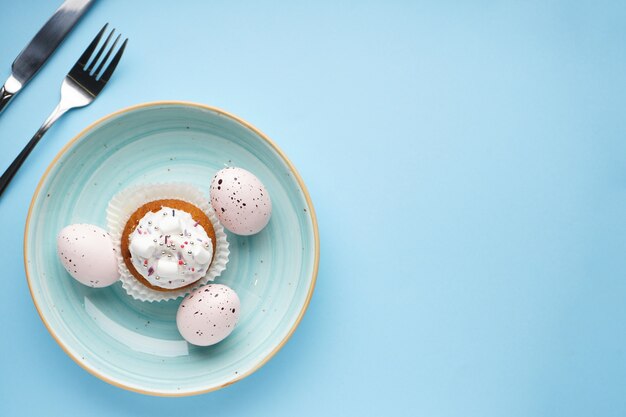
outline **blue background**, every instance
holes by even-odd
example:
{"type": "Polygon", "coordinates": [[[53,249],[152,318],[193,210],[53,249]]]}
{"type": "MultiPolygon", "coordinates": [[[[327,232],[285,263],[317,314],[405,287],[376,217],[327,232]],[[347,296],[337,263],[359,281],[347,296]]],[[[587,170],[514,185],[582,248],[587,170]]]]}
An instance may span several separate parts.
{"type": "MultiPolygon", "coordinates": [[[[392,2],[139,1],[99,0],[35,79],[0,116],[0,165],[6,167],[57,103],[61,79],[98,29],[108,21],[130,37],[129,47],[110,85],[93,105],[66,115],[43,139],[0,202],[3,237],[0,366],[0,415],[172,416],[317,415],[531,416],[626,415],[626,255],[626,9],[623,2],[572,1],[392,2]],[[317,287],[307,314],[291,340],[266,366],[245,380],[215,393],[180,399],[148,397],[114,388],[83,371],[60,349],[46,331],[30,300],[22,263],[23,229],[29,201],[42,172],[64,143],[97,118],[128,105],[162,99],[190,100],[217,106],[243,117],[272,137],[297,166],[309,188],[319,219],[322,254],[317,287]]],[[[11,62],[58,5],[58,1],[27,1],[5,3],[0,41],[0,77],[8,76],[11,62]]]]}

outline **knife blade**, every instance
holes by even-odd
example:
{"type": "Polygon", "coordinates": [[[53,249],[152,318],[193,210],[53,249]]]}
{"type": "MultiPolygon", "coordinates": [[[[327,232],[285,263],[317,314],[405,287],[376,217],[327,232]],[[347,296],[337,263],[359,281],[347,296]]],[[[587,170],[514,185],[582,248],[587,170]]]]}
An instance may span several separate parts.
{"type": "Polygon", "coordinates": [[[54,52],[79,19],[93,2],[93,0],[66,0],[20,53],[12,64],[12,72],[2,88],[0,88],[0,113],[17,93],[28,83],[54,52]]]}

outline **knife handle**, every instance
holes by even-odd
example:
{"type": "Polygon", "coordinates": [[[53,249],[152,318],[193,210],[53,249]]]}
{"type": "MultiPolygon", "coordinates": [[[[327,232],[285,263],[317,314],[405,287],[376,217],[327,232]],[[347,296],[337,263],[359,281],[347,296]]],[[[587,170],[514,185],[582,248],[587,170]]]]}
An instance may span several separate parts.
{"type": "Polygon", "coordinates": [[[16,94],[20,91],[23,86],[23,84],[15,78],[12,73],[8,78],[4,84],[0,89],[0,114],[2,111],[16,94]]]}
{"type": "Polygon", "coordinates": [[[0,114],[2,111],[10,101],[13,97],[15,93],[9,93],[3,85],[0,89],[0,114]]]}

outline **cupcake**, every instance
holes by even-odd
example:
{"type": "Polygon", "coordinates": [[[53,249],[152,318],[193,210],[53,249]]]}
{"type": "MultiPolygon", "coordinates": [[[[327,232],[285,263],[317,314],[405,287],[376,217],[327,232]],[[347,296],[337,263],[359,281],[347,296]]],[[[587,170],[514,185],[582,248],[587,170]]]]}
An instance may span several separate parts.
{"type": "Polygon", "coordinates": [[[126,224],[122,233],[121,250],[123,260],[130,273],[143,284],[156,291],[170,291],[190,286],[204,276],[207,272],[213,257],[216,244],[214,228],[205,213],[194,205],[181,200],[165,199],[147,203],[134,212],[126,224]]]}
{"type": "Polygon", "coordinates": [[[186,184],[161,184],[129,188],[111,199],[107,215],[109,230],[118,254],[118,265],[123,287],[134,298],[145,301],[156,301],[174,299],[183,296],[202,285],[214,280],[225,268],[229,253],[226,235],[212,208],[200,191],[186,184]]]}

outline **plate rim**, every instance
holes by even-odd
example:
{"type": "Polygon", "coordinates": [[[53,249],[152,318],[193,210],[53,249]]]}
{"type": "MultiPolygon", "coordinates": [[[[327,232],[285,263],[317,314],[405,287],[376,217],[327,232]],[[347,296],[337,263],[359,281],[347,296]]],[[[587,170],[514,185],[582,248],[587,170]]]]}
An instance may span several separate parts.
{"type": "Polygon", "coordinates": [[[319,267],[320,245],[317,219],[311,197],[305,184],[295,167],[285,154],[272,139],[250,123],[235,115],[220,108],[196,102],[171,100],[145,102],[125,107],[101,117],[84,128],[64,145],[49,164],[40,179],[31,199],[25,223],[23,248],[25,273],[30,295],[39,316],[48,332],[65,353],[82,368],[94,376],[114,386],[130,391],[148,395],[163,397],[180,397],[197,395],[219,390],[235,383],[254,373],[267,363],[289,340],[299,325],[310,303],[316,284],[319,267]],[[94,128],[112,118],[138,109],[160,106],[186,106],[204,110],[212,111],[229,118],[243,125],[254,132],[277,152],[284,161],[298,183],[302,191],[307,204],[312,223],[315,253],[311,281],[305,301],[293,325],[281,342],[250,370],[223,384],[205,389],[181,392],[171,392],[155,391],[134,387],[112,379],[81,362],[78,357],[74,356],[51,327],[45,318],[34,294],[30,275],[27,255],[29,226],[33,209],[42,187],[50,172],[60,159],[69,149],[73,145],[94,128]]]}

